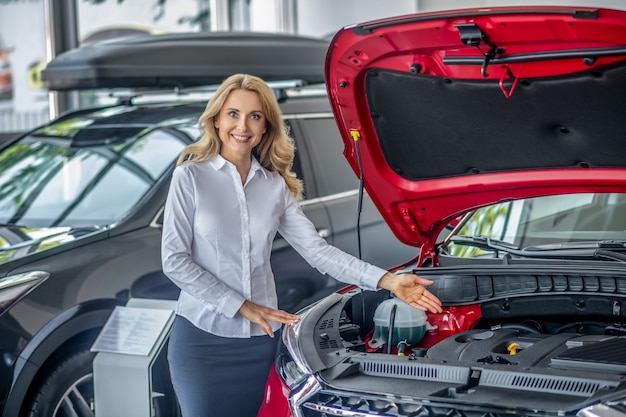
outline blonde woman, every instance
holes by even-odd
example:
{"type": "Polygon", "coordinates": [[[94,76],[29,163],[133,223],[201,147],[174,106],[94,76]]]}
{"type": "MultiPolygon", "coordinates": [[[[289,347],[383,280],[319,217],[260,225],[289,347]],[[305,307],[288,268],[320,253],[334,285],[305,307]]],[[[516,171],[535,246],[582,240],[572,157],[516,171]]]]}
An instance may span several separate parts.
{"type": "Polygon", "coordinates": [[[423,286],[433,283],[412,274],[396,275],[360,260],[330,245],[318,235],[314,226],[303,213],[298,203],[303,186],[291,170],[295,146],[287,133],[277,101],[271,88],[260,78],[245,74],[236,74],[226,79],[209,101],[198,123],[204,133],[199,141],[187,147],[180,156],[173,176],[165,209],[162,246],[163,271],[181,290],[169,342],[168,357],[172,379],[184,417],[207,416],[255,417],[263,399],[264,387],[276,348],[274,334],[282,325],[298,321],[298,316],[278,309],[273,275],[270,265],[272,242],[277,232],[315,268],[344,282],[355,284],[365,289],[386,288],[417,309],[441,312],[441,302],[423,286]]]}

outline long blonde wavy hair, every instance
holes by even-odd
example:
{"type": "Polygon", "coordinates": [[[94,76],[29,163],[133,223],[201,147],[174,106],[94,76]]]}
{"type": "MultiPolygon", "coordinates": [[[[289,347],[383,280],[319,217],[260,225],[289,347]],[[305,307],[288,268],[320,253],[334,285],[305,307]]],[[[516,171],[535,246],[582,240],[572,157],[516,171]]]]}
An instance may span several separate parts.
{"type": "Polygon", "coordinates": [[[255,92],[259,97],[262,103],[262,110],[267,122],[266,131],[260,142],[255,148],[260,164],[266,169],[273,172],[278,172],[284,179],[290,190],[298,200],[302,195],[302,182],[296,176],[292,169],[295,152],[295,145],[282,118],[282,114],[273,90],[261,78],[247,74],[235,74],[226,78],[208,102],[204,112],[200,117],[198,126],[202,133],[201,138],[184,149],[177,161],[177,166],[185,163],[206,161],[215,157],[221,151],[221,141],[214,125],[214,119],[219,113],[230,93],[238,89],[255,92]]]}

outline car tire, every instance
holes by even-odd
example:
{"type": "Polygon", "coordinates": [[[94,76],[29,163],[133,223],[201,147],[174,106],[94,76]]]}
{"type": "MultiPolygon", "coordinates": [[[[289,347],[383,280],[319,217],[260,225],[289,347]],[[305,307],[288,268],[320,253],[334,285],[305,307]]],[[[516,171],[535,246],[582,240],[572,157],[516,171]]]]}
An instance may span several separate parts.
{"type": "Polygon", "coordinates": [[[94,416],[93,361],[95,354],[86,349],[66,358],[46,376],[35,394],[30,410],[29,417],[63,417],[73,415],[67,410],[72,407],[76,415],[81,417],[94,416]]]}
{"type": "MultiPolygon", "coordinates": [[[[93,380],[93,360],[96,355],[88,350],[83,350],[66,358],[45,377],[34,395],[34,399],[30,408],[29,417],[68,417],[72,416],[91,417],[95,416],[95,400],[93,380]]],[[[179,409],[174,392],[169,381],[169,373],[163,369],[163,364],[158,359],[152,369],[154,390],[162,392],[167,391],[164,395],[155,397],[154,412],[155,417],[175,417],[180,415],[179,409]]]]}

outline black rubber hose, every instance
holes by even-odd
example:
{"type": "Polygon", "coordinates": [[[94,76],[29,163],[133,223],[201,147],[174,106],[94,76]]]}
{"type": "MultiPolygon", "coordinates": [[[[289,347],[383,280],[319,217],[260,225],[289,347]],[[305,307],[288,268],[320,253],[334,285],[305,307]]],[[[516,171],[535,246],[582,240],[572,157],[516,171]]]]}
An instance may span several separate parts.
{"type": "Polygon", "coordinates": [[[394,303],[391,310],[390,314],[389,327],[387,340],[386,353],[389,354],[391,353],[391,350],[393,334],[395,325],[395,319],[397,307],[397,304],[394,303]]]}
{"type": "Polygon", "coordinates": [[[523,323],[505,323],[500,326],[500,327],[506,329],[512,329],[530,333],[540,334],[541,333],[536,327],[523,323]]]}

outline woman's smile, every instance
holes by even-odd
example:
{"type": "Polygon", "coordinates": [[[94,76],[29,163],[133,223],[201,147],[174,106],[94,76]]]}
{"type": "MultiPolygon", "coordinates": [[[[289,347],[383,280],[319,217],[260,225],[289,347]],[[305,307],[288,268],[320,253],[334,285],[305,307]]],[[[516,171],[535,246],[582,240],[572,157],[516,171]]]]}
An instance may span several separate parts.
{"type": "Polygon", "coordinates": [[[233,137],[235,141],[244,143],[250,140],[251,138],[251,136],[246,136],[242,135],[232,134],[231,136],[233,137]]]}

